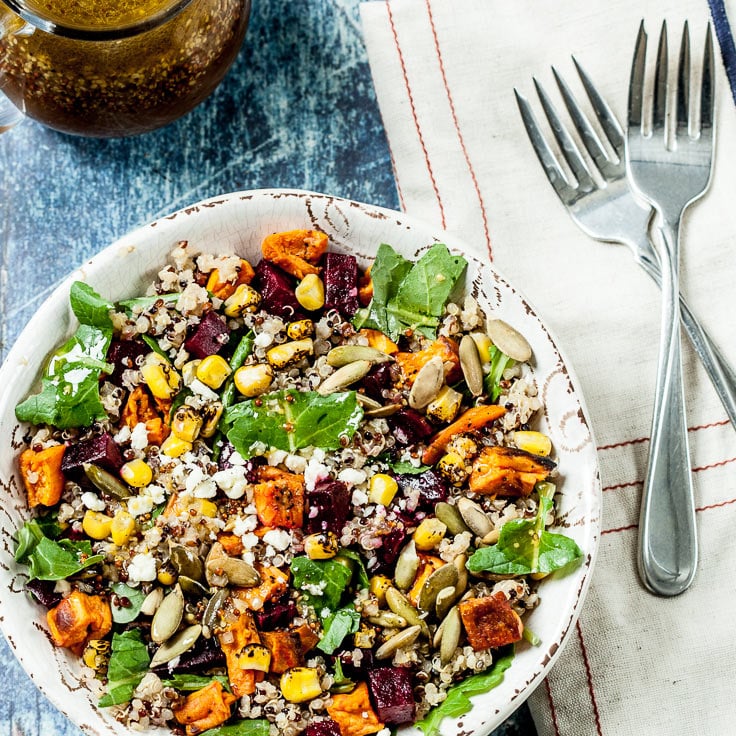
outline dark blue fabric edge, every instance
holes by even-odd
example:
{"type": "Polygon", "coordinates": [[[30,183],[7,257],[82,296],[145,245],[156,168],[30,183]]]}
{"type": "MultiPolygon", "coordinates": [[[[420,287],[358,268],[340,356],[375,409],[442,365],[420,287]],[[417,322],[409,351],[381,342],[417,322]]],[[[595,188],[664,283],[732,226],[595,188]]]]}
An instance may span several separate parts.
{"type": "Polygon", "coordinates": [[[710,11],[721,52],[721,55],[734,101],[736,104],[736,46],[729,22],[724,2],[724,0],[708,0],[710,11]]]}

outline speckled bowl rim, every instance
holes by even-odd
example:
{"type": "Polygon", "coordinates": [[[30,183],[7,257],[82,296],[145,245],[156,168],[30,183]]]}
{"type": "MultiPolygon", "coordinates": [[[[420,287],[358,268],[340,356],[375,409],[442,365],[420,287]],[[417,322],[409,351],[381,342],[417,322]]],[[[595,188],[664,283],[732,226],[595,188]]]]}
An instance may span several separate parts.
{"type": "MultiPolygon", "coordinates": [[[[484,305],[525,333],[535,352],[533,374],[546,405],[542,426],[552,436],[563,482],[558,516],[566,534],[573,536],[585,554],[581,566],[565,576],[548,578],[540,589],[542,604],[529,615],[529,627],[543,639],[539,648],[522,643],[500,686],[473,699],[474,707],[465,717],[444,720],[441,733],[486,736],[516,710],[539,684],[557,659],[579,616],[591,576],[600,537],[601,486],[594,438],[578,383],[557,342],[524,296],[487,262],[486,252],[434,227],[399,212],[318,193],[285,189],[264,189],[221,195],[194,204],[128,233],[70,274],[42,305],[20,335],[0,370],[0,422],[5,432],[14,427],[0,455],[0,540],[0,626],[20,663],[45,696],[87,735],[129,734],[129,730],[95,705],[96,697],[78,680],[79,666],[76,658],[50,644],[39,607],[22,592],[23,574],[13,562],[13,532],[28,514],[15,463],[23,432],[14,417],[14,405],[31,391],[45,358],[72,328],[73,320],[68,304],[69,287],[74,280],[84,280],[115,301],[135,294],[158,269],[174,242],[189,239],[192,249],[219,251],[255,249],[264,235],[280,230],[311,226],[326,231],[337,248],[353,253],[365,264],[380,243],[389,242],[408,258],[437,241],[468,257],[472,288],[484,305]]],[[[168,730],[151,728],[147,733],[165,734],[168,730]]]]}

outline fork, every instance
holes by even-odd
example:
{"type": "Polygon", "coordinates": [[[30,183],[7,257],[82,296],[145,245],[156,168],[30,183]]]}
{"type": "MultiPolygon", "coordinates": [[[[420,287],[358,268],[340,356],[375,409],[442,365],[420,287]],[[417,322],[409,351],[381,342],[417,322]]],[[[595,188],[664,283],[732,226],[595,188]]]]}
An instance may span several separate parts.
{"type": "MultiPolygon", "coordinates": [[[[616,117],[576,59],[571,57],[600,126],[617,159],[611,159],[569,87],[556,69],[552,69],[556,82],[579,137],[605,185],[600,187],[589,170],[572,136],[565,127],[548,95],[538,81],[534,80],[535,88],[558,145],[570,168],[576,174],[577,185],[568,181],[548,143],[526,98],[515,89],[516,100],[529,138],[550,183],[575,222],[589,237],[602,242],[620,243],[628,247],[643,270],[661,287],[661,268],[659,256],[649,239],[648,228],[653,212],[652,207],[633,192],[626,172],[625,159],[626,137],[616,117]]],[[[736,429],[736,375],[680,294],[680,307],[683,326],[713,385],[732,424],[736,429]]]]}
{"type": "Polygon", "coordinates": [[[704,194],[710,181],[714,131],[714,58],[711,32],[708,26],[703,63],[699,133],[696,138],[689,135],[690,95],[690,45],[688,24],[684,25],[679,59],[676,92],[667,88],[668,58],[667,25],[662,23],[654,79],[651,132],[644,135],[644,86],[647,37],[642,20],[635,48],[629,88],[627,161],[632,180],[639,193],[656,209],[663,237],[663,275],[662,329],[649,459],[644,485],[640,517],[638,562],[640,575],[646,587],[656,594],[670,596],[679,594],[689,587],[695,575],[698,557],[693,488],[690,468],[680,346],[679,276],[680,224],[685,208],[704,194]],[[675,93],[676,97],[675,126],[668,126],[668,95],[675,93]]]}

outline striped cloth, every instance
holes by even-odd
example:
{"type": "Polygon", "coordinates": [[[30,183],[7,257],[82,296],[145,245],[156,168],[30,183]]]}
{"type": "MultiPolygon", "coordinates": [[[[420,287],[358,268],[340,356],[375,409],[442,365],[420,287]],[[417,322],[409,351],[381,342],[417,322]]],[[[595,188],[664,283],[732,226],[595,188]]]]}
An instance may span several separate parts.
{"type": "Polygon", "coordinates": [[[711,190],[687,213],[682,232],[682,287],[693,309],[732,363],[736,365],[736,326],[732,303],[736,273],[736,53],[724,3],[719,0],[617,0],[511,0],[382,0],[361,5],[367,49],[404,210],[486,247],[497,268],[525,293],[560,340],[581,382],[597,439],[604,490],[603,532],[593,582],[580,618],[558,663],[529,701],[541,736],[618,736],[628,734],[736,734],[734,627],[736,616],[736,434],[690,346],[684,341],[683,352],[701,562],[693,588],[675,599],[660,599],[646,592],[638,580],[635,563],[639,501],[647,460],[658,346],[660,297],[625,247],[595,243],[575,227],[546,180],[524,132],[512,93],[514,86],[536,104],[532,75],[554,93],[551,64],[580,92],[570,56],[573,52],[623,121],[630,66],[637,29],[643,13],[653,48],[663,19],[667,18],[674,57],[683,21],[689,19],[695,59],[700,59],[707,19],[714,24],[719,45],[716,160],[711,190]]]}

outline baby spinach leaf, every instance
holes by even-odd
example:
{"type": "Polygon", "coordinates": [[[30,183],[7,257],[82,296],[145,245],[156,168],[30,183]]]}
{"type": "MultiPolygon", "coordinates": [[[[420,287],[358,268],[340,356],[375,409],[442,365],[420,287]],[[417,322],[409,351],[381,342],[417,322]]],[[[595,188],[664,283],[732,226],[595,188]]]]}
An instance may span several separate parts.
{"type": "Polygon", "coordinates": [[[291,565],[291,570],[293,577],[293,587],[302,592],[307,603],[321,616],[323,610],[328,609],[330,613],[339,608],[340,600],[352,577],[352,572],[348,567],[333,559],[317,561],[304,556],[300,556],[293,559],[291,565]]]}
{"type": "Polygon", "coordinates": [[[118,302],[118,304],[127,310],[132,312],[134,308],[139,307],[145,309],[154,305],[157,301],[170,302],[178,300],[181,295],[181,292],[174,292],[163,294],[139,297],[138,297],[118,302]]]}
{"type": "Polygon", "coordinates": [[[122,624],[129,623],[135,620],[138,616],[146,596],[144,592],[139,588],[133,588],[123,583],[116,583],[110,586],[112,591],[119,599],[123,598],[127,600],[129,605],[123,606],[117,605],[116,598],[112,597],[111,607],[112,617],[114,622],[122,624]]]}
{"type": "Polygon", "coordinates": [[[70,291],[70,302],[72,310],[81,324],[92,326],[102,329],[112,329],[112,321],[109,312],[114,309],[114,305],[101,297],[93,288],[84,282],[76,281],[72,285],[70,291]]]}
{"type": "Polygon", "coordinates": [[[147,648],[138,629],[131,629],[120,634],[115,633],[112,640],[110,660],[107,673],[108,681],[108,691],[99,702],[99,707],[107,707],[124,703],[130,700],[135,689],[141,681],[149,666],[150,660],[147,648]]]}
{"type": "Polygon", "coordinates": [[[394,462],[389,459],[388,463],[391,469],[396,473],[402,475],[414,475],[421,474],[431,469],[431,466],[424,465],[416,466],[407,461],[398,461],[394,462]]]}
{"type": "Polygon", "coordinates": [[[17,532],[17,543],[14,558],[17,563],[25,563],[37,545],[45,536],[43,531],[37,520],[33,519],[25,523],[17,532]]]}
{"type": "Polygon", "coordinates": [[[241,455],[246,459],[252,456],[252,446],[259,441],[270,447],[291,452],[309,446],[325,449],[339,449],[341,436],[352,437],[363,415],[354,392],[341,392],[323,396],[315,392],[303,392],[295,390],[285,390],[260,397],[260,401],[243,401],[229,408],[224,417],[227,437],[241,455]]]}
{"type": "Polygon", "coordinates": [[[269,736],[270,730],[270,726],[269,721],[262,719],[252,720],[248,719],[235,723],[218,727],[202,732],[199,736],[269,736]]]}
{"type": "Polygon", "coordinates": [[[490,669],[470,677],[453,686],[449,689],[447,697],[442,703],[431,710],[424,718],[415,724],[424,732],[425,736],[436,736],[439,732],[441,722],[446,717],[458,718],[468,712],[472,707],[471,697],[488,691],[499,685],[503,680],[505,671],[511,666],[514,655],[513,650],[497,659],[490,669]]]}
{"type": "Polygon", "coordinates": [[[227,677],[223,675],[201,675],[177,673],[170,677],[162,680],[162,684],[166,687],[172,687],[183,692],[189,692],[198,690],[203,688],[215,681],[219,681],[226,690],[230,691],[230,686],[227,677]]]}
{"type": "Polygon", "coordinates": [[[351,606],[346,606],[338,610],[325,620],[323,636],[316,647],[326,654],[332,654],[341,644],[346,636],[357,631],[360,624],[360,613],[351,606]]]}
{"type": "Polygon", "coordinates": [[[477,550],[468,560],[467,567],[472,572],[484,571],[504,575],[522,575],[534,573],[550,573],[578,562],[582,557],[582,553],[575,541],[567,536],[545,531],[545,519],[553,506],[554,484],[541,482],[538,486],[539,494],[539,504],[537,513],[534,519],[515,519],[506,523],[502,526],[497,544],[477,550]]]}
{"type": "Polygon", "coordinates": [[[369,577],[362,557],[356,552],[352,550],[343,548],[339,551],[339,556],[349,559],[355,563],[355,571],[357,574],[357,589],[365,589],[369,588],[369,577]]]}
{"type": "MultiPolygon", "coordinates": [[[[500,383],[503,378],[503,374],[506,369],[512,367],[516,362],[495,346],[491,346],[488,358],[490,362],[490,368],[489,372],[484,379],[484,386],[486,393],[490,395],[493,402],[496,402],[502,391],[500,383]]],[[[485,364],[486,360],[483,355],[482,359],[485,364]]]]}

